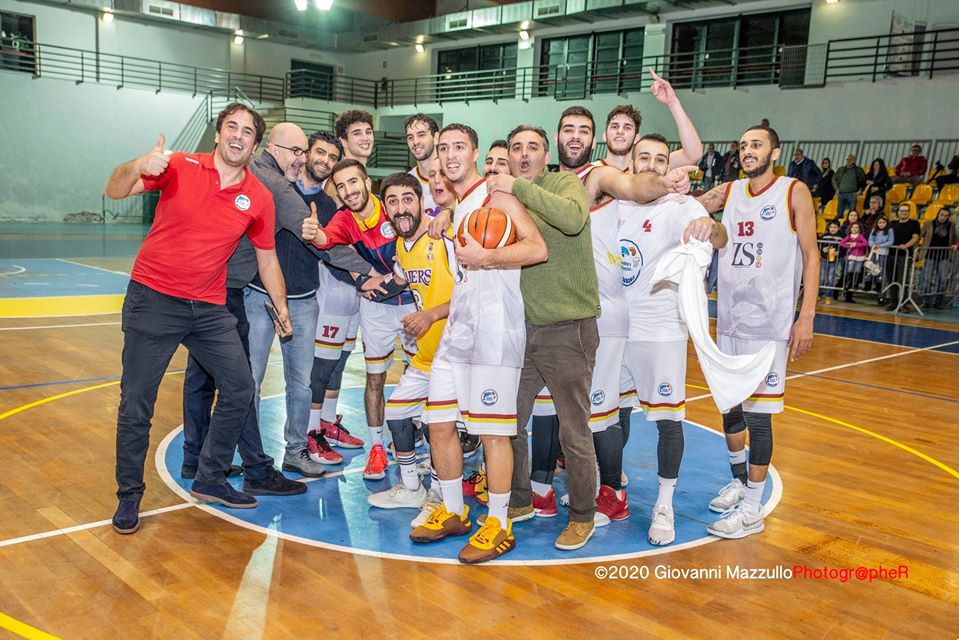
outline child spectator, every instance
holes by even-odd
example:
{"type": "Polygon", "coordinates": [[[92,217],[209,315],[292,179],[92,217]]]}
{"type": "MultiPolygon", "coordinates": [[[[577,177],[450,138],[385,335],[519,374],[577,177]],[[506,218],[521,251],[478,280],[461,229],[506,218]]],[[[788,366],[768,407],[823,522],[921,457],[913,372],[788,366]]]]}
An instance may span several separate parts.
{"type": "MultiPolygon", "coordinates": [[[[874,284],[874,288],[879,293],[878,304],[881,306],[887,303],[882,290],[884,284],[883,275],[885,272],[886,262],[889,252],[889,248],[893,243],[893,235],[889,227],[888,220],[883,215],[876,219],[875,226],[869,236],[869,242],[870,250],[875,254],[880,270],[878,274],[872,277],[869,284],[874,284]]],[[[868,291],[869,286],[865,287],[868,291]]]]}
{"type": "Polygon", "coordinates": [[[838,221],[833,220],[828,223],[826,232],[819,237],[818,242],[821,254],[820,296],[825,304],[830,304],[830,294],[832,299],[837,299],[838,293],[835,286],[839,264],[838,249],[842,237],[839,233],[840,227],[838,221]]]}
{"type": "Polygon", "coordinates": [[[857,222],[850,222],[849,227],[849,234],[842,238],[839,246],[847,251],[845,266],[845,274],[843,288],[845,292],[845,301],[851,303],[855,302],[851,291],[859,286],[868,248],[868,240],[861,232],[861,225],[857,222]]]}

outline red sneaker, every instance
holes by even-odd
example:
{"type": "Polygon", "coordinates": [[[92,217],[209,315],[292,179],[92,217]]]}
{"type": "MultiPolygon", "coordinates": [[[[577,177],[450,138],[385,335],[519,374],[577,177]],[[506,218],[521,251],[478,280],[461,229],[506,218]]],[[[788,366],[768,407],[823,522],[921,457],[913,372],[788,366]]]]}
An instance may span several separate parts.
{"type": "Polygon", "coordinates": [[[607,516],[612,521],[621,521],[629,518],[630,514],[627,496],[625,490],[622,491],[623,497],[620,499],[616,497],[616,491],[607,485],[601,485],[597,500],[597,510],[607,516]]]}
{"type": "Polygon", "coordinates": [[[334,451],[323,435],[319,430],[314,430],[307,433],[309,457],[314,461],[320,464],[329,465],[336,465],[343,462],[343,456],[334,451]]]}
{"type": "Polygon", "coordinates": [[[482,469],[478,469],[469,477],[463,480],[462,484],[464,497],[474,497],[481,504],[488,504],[488,494],[487,477],[482,469]]]}
{"type": "Polygon", "coordinates": [[[541,496],[534,491],[533,494],[533,503],[534,513],[536,517],[541,517],[545,518],[554,517],[558,514],[554,490],[551,488],[545,496],[541,496]]]}
{"type": "Polygon", "coordinates": [[[362,448],[365,444],[363,440],[351,435],[349,431],[340,424],[343,416],[338,414],[335,423],[321,420],[321,430],[332,446],[344,448],[362,448]]]}
{"type": "Polygon", "coordinates": [[[369,452],[366,465],[363,474],[363,478],[367,480],[380,480],[385,477],[387,468],[389,463],[383,445],[374,445],[369,452]]]}

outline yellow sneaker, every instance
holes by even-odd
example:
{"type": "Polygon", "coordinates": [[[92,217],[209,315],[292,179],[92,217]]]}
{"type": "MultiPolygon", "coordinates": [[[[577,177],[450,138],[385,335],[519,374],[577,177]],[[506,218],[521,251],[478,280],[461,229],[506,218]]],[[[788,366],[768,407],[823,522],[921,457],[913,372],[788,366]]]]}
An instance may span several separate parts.
{"type": "Polygon", "coordinates": [[[431,513],[424,524],[415,527],[410,534],[410,538],[413,542],[424,543],[437,541],[449,536],[456,536],[468,534],[472,529],[472,524],[469,518],[469,507],[465,504],[462,516],[449,512],[443,504],[439,504],[431,513]]]}
{"type": "Polygon", "coordinates": [[[515,538],[512,533],[512,524],[508,519],[505,530],[501,525],[498,519],[494,517],[487,517],[485,523],[470,539],[468,543],[459,553],[459,560],[466,564],[476,564],[493,560],[503,555],[515,547],[515,538]]]}

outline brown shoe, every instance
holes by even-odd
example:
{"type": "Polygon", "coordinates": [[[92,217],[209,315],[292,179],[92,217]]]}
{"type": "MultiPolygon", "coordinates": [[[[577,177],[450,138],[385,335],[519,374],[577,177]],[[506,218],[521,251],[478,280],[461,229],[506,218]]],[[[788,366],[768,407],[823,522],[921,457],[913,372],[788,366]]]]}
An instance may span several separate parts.
{"type": "Polygon", "coordinates": [[[503,555],[515,547],[515,538],[512,534],[511,525],[508,519],[505,530],[501,525],[498,519],[494,517],[488,517],[485,524],[471,537],[468,543],[459,553],[459,560],[466,564],[474,564],[486,562],[493,560],[503,555]]]}
{"type": "MultiPolygon", "coordinates": [[[[508,507],[507,519],[512,523],[527,521],[532,519],[535,514],[534,508],[532,504],[522,507],[508,507]]],[[[487,515],[485,512],[477,518],[477,523],[480,527],[484,526],[487,515]]]]}
{"type": "Polygon", "coordinates": [[[561,533],[556,540],[555,547],[562,550],[575,550],[584,546],[592,536],[595,530],[595,526],[593,522],[578,522],[570,521],[567,526],[561,533]]]}
{"type": "Polygon", "coordinates": [[[424,524],[414,528],[409,537],[413,542],[424,543],[439,541],[449,536],[457,536],[469,534],[473,528],[468,516],[470,507],[464,505],[464,512],[462,516],[447,511],[444,504],[440,504],[431,514],[424,524]]]}

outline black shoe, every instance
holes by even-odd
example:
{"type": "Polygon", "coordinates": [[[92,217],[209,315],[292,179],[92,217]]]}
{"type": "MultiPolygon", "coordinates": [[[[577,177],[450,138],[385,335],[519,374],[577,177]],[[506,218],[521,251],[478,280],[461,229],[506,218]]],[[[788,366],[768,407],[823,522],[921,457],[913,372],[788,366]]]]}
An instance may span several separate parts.
{"type": "Polygon", "coordinates": [[[140,525],[139,512],[140,498],[128,498],[119,500],[118,507],[112,519],[112,525],[115,531],[120,534],[131,534],[137,531],[140,525]]]}
{"type": "MultiPolygon", "coordinates": [[[[184,464],[181,468],[181,479],[194,479],[196,476],[198,468],[196,465],[188,465],[184,464]]],[[[244,474],[242,466],[236,465],[231,465],[225,477],[237,477],[244,474]]]]}
{"type": "Polygon", "coordinates": [[[244,474],[244,470],[242,466],[238,465],[231,464],[229,469],[227,472],[226,477],[230,478],[231,477],[236,477],[240,476],[244,474]]]}
{"type": "Polygon", "coordinates": [[[190,490],[191,495],[201,501],[214,502],[230,508],[255,508],[258,504],[255,498],[242,492],[237,491],[229,484],[225,481],[219,484],[211,484],[194,480],[190,490]]]}
{"type": "Polygon", "coordinates": [[[285,496],[297,495],[306,492],[307,488],[306,484],[288,479],[276,470],[271,468],[271,474],[265,478],[256,480],[245,478],[243,486],[243,492],[252,495],[262,495],[285,496]]]}
{"type": "Polygon", "coordinates": [[[473,435],[463,432],[461,432],[459,437],[463,458],[467,459],[473,456],[477,452],[480,445],[480,437],[477,435],[473,435]]]}

